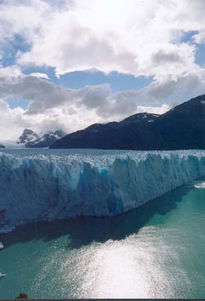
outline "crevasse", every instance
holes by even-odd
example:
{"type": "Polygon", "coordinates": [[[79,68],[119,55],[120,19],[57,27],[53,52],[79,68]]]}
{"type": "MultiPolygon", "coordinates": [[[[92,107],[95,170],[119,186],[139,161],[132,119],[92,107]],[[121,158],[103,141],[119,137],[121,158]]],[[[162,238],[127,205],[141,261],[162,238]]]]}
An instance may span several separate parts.
{"type": "Polygon", "coordinates": [[[116,215],[137,207],[187,182],[205,175],[205,151],[144,152],[126,151],[106,151],[98,152],[92,151],[85,153],[81,152],[77,153],[73,152],[57,153],[48,151],[43,154],[18,155],[18,153],[11,154],[0,152],[0,232],[9,231],[17,225],[31,221],[50,220],[79,216],[101,216],[116,215]]]}

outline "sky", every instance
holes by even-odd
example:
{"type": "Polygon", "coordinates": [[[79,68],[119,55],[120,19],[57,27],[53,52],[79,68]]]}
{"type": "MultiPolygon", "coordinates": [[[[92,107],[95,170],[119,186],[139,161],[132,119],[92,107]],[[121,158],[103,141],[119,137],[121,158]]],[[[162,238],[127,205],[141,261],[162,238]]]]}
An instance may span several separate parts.
{"type": "Polygon", "coordinates": [[[39,133],[60,128],[69,133],[86,127],[93,123],[117,121],[138,112],[150,112],[162,114],[172,107],[184,101],[201,94],[205,94],[205,23],[204,19],[205,1],[200,0],[77,0],[0,0],[0,141],[17,139],[24,128],[30,128],[39,133]]]}

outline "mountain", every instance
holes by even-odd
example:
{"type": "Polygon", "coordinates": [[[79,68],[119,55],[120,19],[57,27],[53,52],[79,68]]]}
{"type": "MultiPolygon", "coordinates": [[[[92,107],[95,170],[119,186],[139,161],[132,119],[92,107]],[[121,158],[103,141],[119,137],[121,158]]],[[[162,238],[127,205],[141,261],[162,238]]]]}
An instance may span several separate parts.
{"type": "Polygon", "coordinates": [[[50,131],[47,133],[40,135],[36,134],[35,132],[30,129],[25,129],[22,134],[19,138],[17,142],[17,144],[21,144],[29,148],[29,147],[33,148],[42,147],[48,147],[50,146],[59,139],[66,135],[65,134],[62,130],[50,131]]]}
{"type": "Polygon", "coordinates": [[[129,117],[120,122],[112,122],[105,124],[94,124],[83,130],[78,131],[68,135],[57,141],[50,148],[89,148],[112,149],[152,150],[164,150],[187,149],[205,149],[205,95],[201,95],[177,106],[162,115],[143,113],[136,114],[129,117]]]}
{"type": "Polygon", "coordinates": [[[22,134],[19,138],[17,142],[19,144],[24,144],[25,146],[30,143],[32,143],[32,142],[37,140],[38,138],[39,140],[39,137],[35,132],[30,129],[24,129],[23,133],[22,134]]]}
{"type": "MultiPolygon", "coordinates": [[[[112,122],[105,124],[94,124],[90,126],[83,130],[78,131],[66,136],[55,143],[50,148],[91,148],[114,149],[128,149],[133,148],[134,142],[136,139],[136,128],[139,133],[144,128],[145,124],[150,124],[159,117],[159,115],[153,114],[144,113],[140,113],[129,117],[120,122],[112,122]]],[[[142,144],[142,142],[138,142],[142,144]]]]}

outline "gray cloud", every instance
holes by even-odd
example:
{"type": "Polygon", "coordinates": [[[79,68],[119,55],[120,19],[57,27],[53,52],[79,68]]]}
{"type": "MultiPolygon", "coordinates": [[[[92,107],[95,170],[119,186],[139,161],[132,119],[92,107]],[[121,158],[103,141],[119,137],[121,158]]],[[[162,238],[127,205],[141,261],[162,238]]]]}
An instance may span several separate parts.
{"type": "Polygon", "coordinates": [[[29,105],[28,110],[23,114],[30,115],[34,115],[49,112],[54,109],[61,108],[69,115],[75,115],[80,109],[88,112],[93,111],[101,118],[106,119],[114,116],[117,118],[121,116],[126,116],[136,111],[138,106],[160,106],[164,103],[170,103],[174,101],[180,101],[204,92],[204,85],[205,81],[203,73],[202,72],[186,74],[174,78],[170,76],[160,81],[156,80],[146,87],[138,90],[129,90],[113,94],[108,84],[91,86],[86,86],[80,89],[69,89],[65,87],[57,85],[47,80],[31,76],[21,76],[10,78],[0,77],[0,97],[5,99],[9,97],[22,98],[29,101],[29,105]]]}
{"type": "Polygon", "coordinates": [[[89,109],[94,109],[102,105],[102,104],[111,94],[111,90],[109,85],[107,84],[92,86],[86,86],[80,89],[69,89],[60,85],[56,85],[50,81],[46,80],[33,76],[21,76],[15,77],[0,77],[0,97],[3,98],[13,97],[22,98],[28,100],[30,104],[26,114],[36,114],[44,112],[49,109],[61,106],[66,103],[66,105],[70,105],[83,106],[89,109]]]}
{"type": "Polygon", "coordinates": [[[166,52],[162,50],[159,50],[157,53],[153,54],[152,59],[152,60],[154,64],[159,64],[174,63],[178,63],[183,64],[184,62],[184,58],[175,52],[166,52]]]}
{"type": "Polygon", "coordinates": [[[38,131],[43,130],[54,129],[59,126],[68,132],[78,130],[96,122],[104,122],[122,119],[137,112],[146,111],[155,112],[164,112],[168,107],[181,102],[205,92],[205,74],[199,70],[194,73],[190,73],[175,77],[170,76],[160,80],[155,79],[152,83],[142,89],[125,91],[114,94],[108,84],[93,86],[87,86],[80,89],[70,89],[54,84],[48,80],[30,76],[19,75],[18,70],[16,70],[16,76],[6,76],[6,74],[12,70],[1,70],[2,75],[0,77],[0,98],[2,98],[0,108],[2,118],[1,133],[6,133],[6,128],[14,128],[16,133],[26,127],[30,127],[38,131]],[[30,103],[27,111],[21,108],[11,110],[5,100],[9,97],[25,99],[30,103]]]}
{"type": "Polygon", "coordinates": [[[192,97],[196,96],[205,92],[205,78],[199,73],[200,74],[194,73],[189,73],[191,74],[186,74],[179,76],[176,78],[168,78],[161,82],[155,82],[151,83],[147,90],[148,91],[147,95],[148,95],[152,101],[152,99],[165,102],[172,100],[173,101],[180,101],[186,100],[192,97]]]}

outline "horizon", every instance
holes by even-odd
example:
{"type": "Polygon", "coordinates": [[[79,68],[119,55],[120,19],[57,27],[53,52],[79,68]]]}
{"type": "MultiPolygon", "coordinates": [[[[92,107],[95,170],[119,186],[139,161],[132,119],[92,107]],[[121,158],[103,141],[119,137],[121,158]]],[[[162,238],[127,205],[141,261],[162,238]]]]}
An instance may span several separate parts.
{"type": "Polygon", "coordinates": [[[189,0],[163,2],[159,0],[150,2],[130,0],[104,0],[97,3],[93,0],[86,1],[74,0],[51,1],[45,0],[24,0],[20,2],[16,0],[0,0],[0,7],[0,110],[1,114],[0,135],[0,142],[17,140],[25,128],[29,128],[38,133],[45,132],[59,128],[69,133],[82,129],[94,123],[106,123],[112,121],[120,121],[131,115],[142,112],[161,114],[173,107],[185,101],[204,93],[205,73],[203,52],[205,48],[205,29],[201,21],[205,6],[205,2],[200,0],[193,1],[189,0]]]}

